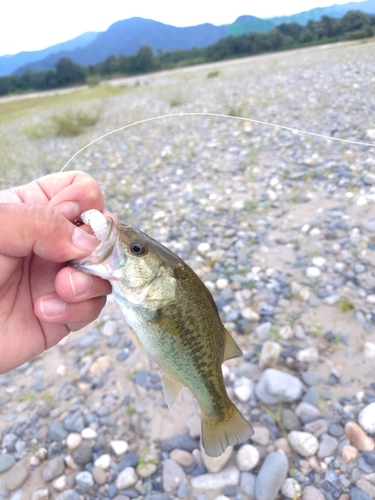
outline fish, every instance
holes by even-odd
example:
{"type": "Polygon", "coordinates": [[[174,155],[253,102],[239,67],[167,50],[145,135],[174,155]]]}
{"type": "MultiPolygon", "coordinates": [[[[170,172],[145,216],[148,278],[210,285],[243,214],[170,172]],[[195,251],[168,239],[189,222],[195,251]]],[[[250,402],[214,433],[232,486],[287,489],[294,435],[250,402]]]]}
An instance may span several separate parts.
{"type": "MultiPolygon", "coordinates": [[[[189,387],[199,403],[201,415],[201,441],[207,455],[214,457],[220,456],[228,446],[238,444],[248,440],[253,434],[252,427],[229,398],[225,386],[221,366],[224,361],[241,356],[242,352],[222,323],[212,295],[196,273],[176,254],[137,228],[117,222],[110,217],[106,219],[107,231],[97,247],[88,257],[71,261],[70,265],[77,269],[107,280],[111,283],[114,296],[127,322],[134,332],[136,344],[144,358],[154,360],[160,367],[164,394],[167,405],[171,410],[183,387],[189,387]]],[[[97,221],[90,210],[91,217],[89,221],[95,234],[95,223],[102,231],[104,215],[100,214],[97,221]]]]}

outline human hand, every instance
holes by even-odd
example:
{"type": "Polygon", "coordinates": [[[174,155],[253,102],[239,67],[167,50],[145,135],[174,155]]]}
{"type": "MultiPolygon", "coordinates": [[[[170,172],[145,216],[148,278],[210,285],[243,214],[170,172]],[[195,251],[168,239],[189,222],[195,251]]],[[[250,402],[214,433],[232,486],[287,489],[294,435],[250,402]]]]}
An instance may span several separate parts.
{"type": "Polygon", "coordinates": [[[110,284],[100,278],[83,273],[66,265],[67,260],[88,256],[98,244],[98,240],[92,235],[70,223],[84,211],[93,208],[103,212],[103,198],[97,183],[87,174],[75,171],[45,176],[25,185],[0,191],[0,373],[11,370],[56,344],[71,331],[76,331],[96,319],[106,300],[105,296],[111,292],[110,284]]]}

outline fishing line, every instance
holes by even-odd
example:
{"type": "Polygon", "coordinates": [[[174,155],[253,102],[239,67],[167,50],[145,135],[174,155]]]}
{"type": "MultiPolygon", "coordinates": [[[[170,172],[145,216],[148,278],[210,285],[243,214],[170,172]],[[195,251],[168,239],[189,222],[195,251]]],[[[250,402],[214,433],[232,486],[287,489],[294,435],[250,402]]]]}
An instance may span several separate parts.
{"type": "MultiPolygon", "coordinates": [[[[229,119],[257,124],[289,131],[291,132],[344,143],[354,145],[360,146],[375,147],[375,143],[372,143],[339,138],[313,132],[297,129],[295,128],[255,119],[244,117],[233,116],[224,114],[207,112],[183,112],[179,113],[174,113],[156,116],[136,121],[113,130],[106,133],[85,145],[72,156],[65,164],[62,168],[59,173],[62,173],[69,164],[82,152],[92,145],[104,138],[116,133],[138,125],[168,118],[184,117],[191,116],[200,116],[222,118],[229,119]]],[[[53,190],[53,192],[57,181],[56,178],[53,190]]]]}

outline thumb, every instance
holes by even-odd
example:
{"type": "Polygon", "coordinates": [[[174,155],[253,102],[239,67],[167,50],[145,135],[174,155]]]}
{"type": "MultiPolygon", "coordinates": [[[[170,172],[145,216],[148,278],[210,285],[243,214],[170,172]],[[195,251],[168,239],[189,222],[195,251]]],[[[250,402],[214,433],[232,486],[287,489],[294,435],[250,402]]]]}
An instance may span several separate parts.
{"type": "Polygon", "coordinates": [[[12,257],[25,257],[33,253],[47,260],[58,262],[64,262],[68,260],[85,256],[92,252],[98,244],[98,239],[75,226],[54,209],[41,205],[17,203],[1,203],[0,208],[0,253],[12,257]]]}

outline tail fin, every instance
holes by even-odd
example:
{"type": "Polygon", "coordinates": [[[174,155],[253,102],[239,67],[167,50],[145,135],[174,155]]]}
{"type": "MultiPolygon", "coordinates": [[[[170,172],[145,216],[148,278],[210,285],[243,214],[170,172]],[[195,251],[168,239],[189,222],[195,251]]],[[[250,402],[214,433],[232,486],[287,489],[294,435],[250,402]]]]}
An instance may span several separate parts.
{"type": "Polygon", "coordinates": [[[212,457],[216,457],[221,455],[229,445],[235,445],[245,441],[253,435],[253,430],[250,424],[242,415],[233,403],[231,403],[223,419],[219,420],[214,416],[202,412],[202,443],[205,450],[206,454],[212,457]]]}

